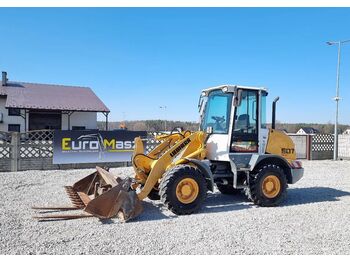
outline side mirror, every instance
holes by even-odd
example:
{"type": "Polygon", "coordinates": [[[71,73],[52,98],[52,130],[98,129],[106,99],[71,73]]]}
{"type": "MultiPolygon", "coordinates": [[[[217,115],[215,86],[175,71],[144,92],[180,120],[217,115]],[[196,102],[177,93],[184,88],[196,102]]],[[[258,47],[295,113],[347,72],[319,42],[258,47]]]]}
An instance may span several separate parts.
{"type": "Polygon", "coordinates": [[[213,127],[211,126],[207,126],[206,131],[207,134],[212,134],[213,132],[213,127]]]}
{"type": "Polygon", "coordinates": [[[234,99],[233,104],[236,108],[237,107],[241,104],[242,96],[242,90],[240,89],[235,88],[234,95],[234,99]]]}

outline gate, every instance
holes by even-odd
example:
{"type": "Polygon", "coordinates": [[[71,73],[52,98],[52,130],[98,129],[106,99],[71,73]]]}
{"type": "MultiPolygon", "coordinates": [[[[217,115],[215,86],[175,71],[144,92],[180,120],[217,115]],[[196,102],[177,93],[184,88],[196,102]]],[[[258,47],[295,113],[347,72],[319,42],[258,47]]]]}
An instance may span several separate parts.
{"type": "Polygon", "coordinates": [[[341,134],[343,135],[339,135],[339,143],[338,152],[339,158],[344,159],[350,159],[350,134],[341,134]]]}
{"type": "Polygon", "coordinates": [[[290,134],[288,134],[289,136],[293,141],[295,145],[296,155],[297,159],[309,159],[310,157],[310,151],[309,142],[310,144],[309,138],[310,140],[309,135],[290,134]]]}

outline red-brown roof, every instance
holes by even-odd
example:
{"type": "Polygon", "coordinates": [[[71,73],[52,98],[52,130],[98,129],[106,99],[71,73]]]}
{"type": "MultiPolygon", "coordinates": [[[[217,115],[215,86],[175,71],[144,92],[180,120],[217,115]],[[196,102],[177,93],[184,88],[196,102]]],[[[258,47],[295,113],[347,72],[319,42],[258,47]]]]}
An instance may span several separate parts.
{"type": "Polygon", "coordinates": [[[90,88],[86,87],[65,86],[61,85],[44,84],[17,82],[8,82],[6,86],[0,86],[0,95],[5,95],[7,96],[5,108],[37,109],[52,110],[77,111],[104,112],[111,112],[105,105],[95,94],[90,88]]]}

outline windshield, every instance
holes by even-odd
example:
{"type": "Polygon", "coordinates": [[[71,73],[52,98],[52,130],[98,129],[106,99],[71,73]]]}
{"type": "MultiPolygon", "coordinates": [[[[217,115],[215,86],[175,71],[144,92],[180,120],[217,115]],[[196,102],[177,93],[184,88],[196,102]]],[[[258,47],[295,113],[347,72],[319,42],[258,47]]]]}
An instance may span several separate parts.
{"type": "Polygon", "coordinates": [[[213,133],[220,134],[227,134],[229,129],[229,123],[231,108],[232,97],[232,93],[223,93],[222,90],[216,90],[211,92],[210,92],[206,102],[201,104],[200,109],[202,111],[201,116],[201,130],[206,131],[208,127],[212,127],[213,133]]]}

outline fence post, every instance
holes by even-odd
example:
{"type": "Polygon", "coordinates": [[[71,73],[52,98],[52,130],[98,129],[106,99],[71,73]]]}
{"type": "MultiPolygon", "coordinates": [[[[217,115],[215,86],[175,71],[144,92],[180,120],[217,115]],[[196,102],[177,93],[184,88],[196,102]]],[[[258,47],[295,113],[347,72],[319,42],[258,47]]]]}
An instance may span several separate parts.
{"type": "Polygon", "coordinates": [[[310,135],[308,134],[306,135],[306,139],[307,155],[307,160],[311,160],[312,146],[312,140],[310,135]]]}
{"type": "Polygon", "coordinates": [[[11,148],[12,146],[11,155],[11,171],[13,172],[18,171],[18,162],[20,147],[19,149],[20,141],[20,133],[16,132],[13,132],[11,136],[11,148]]]}

